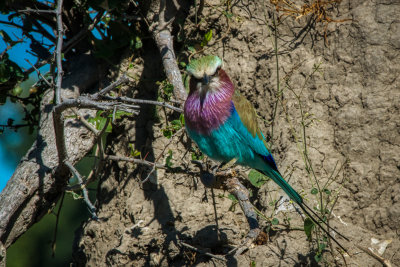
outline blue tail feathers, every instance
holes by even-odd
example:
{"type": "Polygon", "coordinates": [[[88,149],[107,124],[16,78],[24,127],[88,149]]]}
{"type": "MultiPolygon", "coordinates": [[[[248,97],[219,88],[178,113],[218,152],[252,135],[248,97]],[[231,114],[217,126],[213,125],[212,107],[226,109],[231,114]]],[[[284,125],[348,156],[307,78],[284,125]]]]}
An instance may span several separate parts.
{"type": "MultiPolygon", "coordinates": [[[[269,177],[284,190],[287,195],[294,201],[298,204],[301,205],[303,202],[303,200],[301,196],[285,181],[277,169],[276,170],[272,169],[271,169],[267,171],[262,171],[262,173],[263,173],[269,177]]],[[[271,155],[272,161],[273,159],[271,155]]]]}

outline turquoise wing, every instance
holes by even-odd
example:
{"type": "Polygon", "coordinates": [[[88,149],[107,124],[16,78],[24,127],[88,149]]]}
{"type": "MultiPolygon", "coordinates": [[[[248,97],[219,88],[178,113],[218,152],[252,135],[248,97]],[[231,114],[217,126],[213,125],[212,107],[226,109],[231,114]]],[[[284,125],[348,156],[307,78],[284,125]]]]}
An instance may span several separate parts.
{"type": "Polygon", "coordinates": [[[259,128],[255,111],[251,103],[237,92],[236,91],[233,98],[234,110],[232,114],[232,118],[237,118],[232,120],[231,119],[232,127],[237,133],[243,143],[244,143],[253,151],[254,155],[253,158],[243,159],[242,165],[246,165],[256,169],[268,176],[284,190],[292,200],[299,204],[303,203],[301,196],[283,179],[270,152],[268,151],[268,147],[263,135],[259,128]]]}

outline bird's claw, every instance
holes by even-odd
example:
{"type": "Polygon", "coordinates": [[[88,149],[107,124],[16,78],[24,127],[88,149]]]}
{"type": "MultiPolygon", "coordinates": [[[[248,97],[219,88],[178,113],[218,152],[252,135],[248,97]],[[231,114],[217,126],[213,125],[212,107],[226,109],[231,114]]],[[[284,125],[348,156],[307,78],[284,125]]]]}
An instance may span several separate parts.
{"type": "Polygon", "coordinates": [[[237,161],[236,157],[235,159],[234,157],[233,159],[226,163],[221,166],[220,166],[219,170],[222,171],[224,171],[232,167],[237,161]]]}
{"type": "Polygon", "coordinates": [[[245,251],[250,248],[254,241],[256,240],[260,233],[260,229],[258,228],[254,229],[251,229],[247,235],[245,239],[241,244],[230,251],[228,252],[226,256],[232,255],[236,256],[235,257],[240,255],[245,251]]]}

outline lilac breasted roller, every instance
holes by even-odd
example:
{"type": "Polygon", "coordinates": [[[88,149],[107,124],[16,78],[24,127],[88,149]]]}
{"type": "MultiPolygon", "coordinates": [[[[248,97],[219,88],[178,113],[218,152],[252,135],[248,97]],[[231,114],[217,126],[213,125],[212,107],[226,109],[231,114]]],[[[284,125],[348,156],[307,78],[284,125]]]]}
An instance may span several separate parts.
{"type": "MultiPolygon", "coordinates": [[[[190,62],[186,69],[190,77],[190,91],[184,106],[184,114],[186,129],[189,136],[198,146],[201,151],[213,160],[225,163],[235,160],[238,164],[256,169],[269,177],[282,188],[287,195],[300,207],[309,218],[316,224],[344,250],[346,251],[330,234],[326,229],[322,227],[319,221],[326,224],[314,211],[305,204],[302,198],[285,180],[280,173],[272,155],[268,150],[268,146],[264,136],[258,125],[255,111],[251,103],[240,94],[226,73],[221,67],[223,61],[217,56],[208,55],[190,62]]],[[[328,229],[336,231],[328,226],[328,229]]]]}

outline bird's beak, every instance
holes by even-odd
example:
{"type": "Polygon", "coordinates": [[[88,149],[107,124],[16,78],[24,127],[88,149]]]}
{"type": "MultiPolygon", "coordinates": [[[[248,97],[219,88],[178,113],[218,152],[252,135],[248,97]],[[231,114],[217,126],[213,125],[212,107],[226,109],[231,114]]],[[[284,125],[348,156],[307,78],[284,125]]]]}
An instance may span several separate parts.
{"type": "Polygon", "coordinates": [[[209,76],[206,74],[205,73],[202,79],[202,84],[204,85],[208,85],[210,81],[210,76],[209,76]]]}

